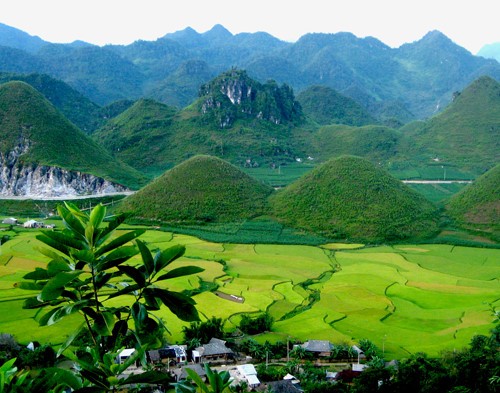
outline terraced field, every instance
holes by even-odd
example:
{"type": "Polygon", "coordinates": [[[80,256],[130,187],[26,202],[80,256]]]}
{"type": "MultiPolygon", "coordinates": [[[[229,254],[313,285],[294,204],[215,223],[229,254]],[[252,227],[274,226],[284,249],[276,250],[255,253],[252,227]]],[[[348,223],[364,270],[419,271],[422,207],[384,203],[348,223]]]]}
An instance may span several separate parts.
{"type": "MultiPolygon", "coordinates": [[[[500,250],[433,245],[409,245],[363,248],[359,245],[329,244],[321,247],[284,245],[221,244],[206,242],[190,236],[150,230],[141,237],[152,247],[164,248],[177,243],[186,245],[186,254],[171,267],[186,264],[200,266],[206,270],[197,276],[183,277],[169,283],[174,290],[196,290],[206,283],[216,284],[222,296],[206,291],[195,295],[198,309],[206,317],[216,316],[227,319],[226,328],[231,331],[239,322],[241,313],[268,311],[274,318],[273,332],[256,338],[260,340],[313,339],[328,339],[334,343],[358,341],[366,337],[383,349],[388,357],[402,357],[420,350],[434,355],[445,349],[459,348],[466,345],[474,334],[487,334],[492,326],[491,305],[500,305],[500,250]]],[[[24,274],[48,262],[36,249],[39,245],[34,232],[21,232],[0,247],[0,332],[12,333],[22,342],[37,340],[54,344],[61,343],[77,322],[71,321],[39,329],[34,311],[21,309],[22,299],[31,294],[14,286],[24,274]]],[[[171,333],[170,342],[181,341],[183,324],[166,309],[160,313],[171,333]]]]}

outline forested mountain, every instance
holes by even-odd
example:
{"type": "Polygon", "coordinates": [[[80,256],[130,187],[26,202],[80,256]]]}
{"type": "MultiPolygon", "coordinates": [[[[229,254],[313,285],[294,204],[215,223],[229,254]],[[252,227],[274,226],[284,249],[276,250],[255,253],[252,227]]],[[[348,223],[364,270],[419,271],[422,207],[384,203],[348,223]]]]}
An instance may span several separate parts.
{"type": "MultiPolygon", "coordinates": [[[[111,45],[99,47],[84,43],[58,45],[46,44],[38,38],[17,32],[24,39],[7,53],[5,48],[0,49],[0,71],[45,73],[63,80],[98,104],[104,105],[119,99],[133,99],[148,96],[181,108],[196,98],[195,84],[208,81],[215,75],[233,67],[247,70],[249,76],[262,83],[270,79],[289,85],[298,92],[312,85],[328,86],[352,98],[379,118],[397,120],[404,123],[413,117],[420,118],[430,116],[446,106],[455,91],[462,89],[473,80],[484,74],[500,80],[500,65],[497,61],[474,56],[437,31],[431,32],[420,40],[397,48],[391,48],[373,37],[359,38],[349,33],[325,34],[307,34],[294,43],[281,41],[264,32],[233,34],[219,25],[204,33],[199,33],[190,28],[166,35],[155,41],[137,41],[129,45],[111,45]]],[[[0,29],[0,43],[6,43],[15,29],[0,29]]]]}
{"type": "Polygon", "coordinates": [[[297,95],[297,99],[301,105],[304,112],[306,114],[320,125],[341,124],[356,126],[360,126],[370,124],[376,124],[377,120],[364,108],[354,100],[339,93],[331,88],[323,86],[311,86],[297,95]]]}
{"type": "Polygon", "coordinates": [[[250,78],[245,71],[232,69],[214,78],[199,89],[199,98],[191,105],[181,111],[153,100],[147,99],[140,100],[94,133],[93,139],[110,150],[113,154],[137,169],[156,175],[194,155],[207,154],[221,157],[241,166],[257,166],[277,160],[295,161],[293,150],[298,146],[294,134],[304,119],[300,105],[295,99],[293,90],[286,85],[279,86],[274,81],[262,84],[250,78]]]}
{"type": "Polygon", "coordinates": [[[454,101],[443,111],[427,121],[410,123],[401,129],[404,139],[400,146],[400,152],[414,162],[417,157],[429,161],[434,160],[441,165],[452,163],[462,168],[468,168],[477,173],[483,173],[500,161],[500,83],[489,77],[481,77],[469,85],[461,92],[457,92],[454,97],[454,101]]]}
{"type": "MultiPolygon", "coordinates": [[[[35,177],[31,172],[35,172],[37,167],[43,167],[39,172],[40,180],[52,181],[51,168],[55,167],[67,171],[76,171],[96,176],[134,189],[145,183],[145,177],[130,167],[116,160],[103,148],[97,144],[70,122],[40,93],[26,83],[17,81],[0,84],[0,162],[1,172],[0,187],[4,188],[13,183],[28,182],[35,177]]],[[[77,176],[69,174],[70,179],[77,176]]]]}
{"type": "Polygon", "coordinates": [[[0,46],[6,46],[14,48],[23,50],[27,52],[35,52],[48,43],[37,36],[32,36],[20,30],[10,26],[0,23],[0,46]]]}
{"type": "Polygon", "coordinates": [[[81,93],[74,89],[64,82],[44,74],[24,74],[0,73],[0,84],[10,81],[22,81],[29,84],[41,93],[69,120],[71,121],[82,130],[86,132],[92,131],[100,126],[104,121],[104,115],[101,107],[94,103],[81,93]]]}

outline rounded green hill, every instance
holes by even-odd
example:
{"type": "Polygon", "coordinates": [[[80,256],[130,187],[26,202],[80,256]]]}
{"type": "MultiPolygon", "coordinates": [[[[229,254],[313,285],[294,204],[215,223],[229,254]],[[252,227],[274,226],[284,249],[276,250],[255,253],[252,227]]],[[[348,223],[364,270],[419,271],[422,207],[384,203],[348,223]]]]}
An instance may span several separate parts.
{"type": "Polygon", "coordinates": [[[272,189],[252,178],[231,164],[216,157],[200,155],[192,158],[174,167],[133,195],[126,198],[120,210],[132,212],[132,217],[167,222],[184,222],[209,221],[226,222],[239,221],[263,214],[266,209],[266,200],[272,189]]]}
{"type": "Polygon", "coordinates": [[[499,164],[485,173],[457,194],[452,197],[447,206],[449,214],[461,222],[472,224],[477,224],[491,226],[498,226],[500,222],[500,164],[499,164]]]}
{"type": "Polygon", "coordinates": [[[330,237],[369,242],[393,241],[427,237],[433,235],[437,230],[437,217],[434,206],[423,197],[386,172],[376,167],[367,160],[351,156],[343,156],[328,161],[315,169],[271,198],[271,204],[277,218],[292,226],[312,231],[330,237]]]}
{"type": "Polygon", "coordinates": [[[134,169],[113,158],[106,150],[91,139],[61,114],[44,96],[27,83],[19,81],[12,81],[0,85],[0,153],[5,154],[23,146],[22,162],[50,166],[55,166],[68,170],[79,171],[92,174],[132,188],[138,188],[145,183],[145,177],[134,169]]]}

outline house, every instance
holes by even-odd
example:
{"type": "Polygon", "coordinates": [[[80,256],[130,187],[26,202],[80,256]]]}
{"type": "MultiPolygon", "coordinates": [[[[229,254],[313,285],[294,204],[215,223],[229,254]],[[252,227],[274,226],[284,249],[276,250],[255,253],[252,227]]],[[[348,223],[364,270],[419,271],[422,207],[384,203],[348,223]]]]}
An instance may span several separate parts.
{"type": "Polygon", "coordinates": [[[248,386],[252,388],[256,387],[260,385],[260,382],[257,376],[257,372],[253,364],[242,364],[244,365],[239,365],[237,366],[237,370],[242,379],[243,379],[247,382],[248,386]]]}
{"type": "Polygon", "coordinates": [[[195,371],[198,376],[204,380],[206,379],[206,372],[204,368],[201,364],[191,364],[183,367],[179,369],[175,369],[174,372],[176,380],[179,381],[185,379],[187,379],[188,375],[186,369],[191,369],[195,371]]]}
{"type": "Polygon", "coordinates": [[[294,384],[291,380],[282,380],[280,381],[268,382],[264,387],[264,391],[266,392],[281,393],[302,393],[303,391],[298,384],[294,384]]]}
{"type": "Polygon", "coordinates": [[[359,364],[360,359],[365,359],[366,357],[362,349],[355,345],[354,346],[353,344],[352,349],[357,355],[358,361],[359,364]]]}
{"type": "Polygon", "coordinates": [[[187,361],[187,354],[186,350],[187,346],[183,345],[184,346],[176,345],[170,345],[166,347],[158,350],[159,352],[160,359],[170,359],[178,363],[183,363],[187,361]]]}
{"type": "Polygon", "coordinates": [[[43,228],[44,226],[45,225],[41,222],[38,222],[34,220],[27,220],[23,225],[24,228],[43,228]]]}
{"type": "Polygon", "coordinates": [[[316,356],[321,357],[328,357],[330,356],[333,349],[333,343],[332,345],[329,341],[321,340],[310,340],[305,342],[302,346],[306,351],[314,353],[316,356]]]}
{"type": "Polygon", "coordinates": [[[16,225],[18,224],[18,220],[16,218],[10,217],[11,218],[6,218],[1,222],[4,224],[12,225],[16,225]]]}
{"type": "Polygon", "coordinates": [[[117,362],[120,364],[124,363],[135,351],[135,349],[133,348],[125,348],[127,349],[123,349],[118,355],[117,358],[117,362]]]}
{"type": "Polygon", "coordinates": [[[195,363],[203,362],[208,361],[226,360],[230,358],[234,357],[234,352],[229,348],[225,346],[226,341],[215,338],[212,338],[209,343],[203,345],[203,346],[195,348],[192,352],[193,359],[195,363]]]}
{"type": "Polygon", "coordinates": [[[300,380],[299,380],[294,376],[289,373],[287,373],[283,378],[284,380],[288,380],[290,381],[294,384],[296,384],[300,383],[300,380]]]}

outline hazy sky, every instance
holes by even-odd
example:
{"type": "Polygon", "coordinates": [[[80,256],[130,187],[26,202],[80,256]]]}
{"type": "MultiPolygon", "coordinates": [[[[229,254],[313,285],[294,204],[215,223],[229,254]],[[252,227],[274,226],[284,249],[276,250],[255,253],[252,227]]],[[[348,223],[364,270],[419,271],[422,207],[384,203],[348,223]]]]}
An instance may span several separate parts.
{"type": "Polygon", "coordinates": [[[352,32],[359,37],[373,36],[390,46],[397,47],[406,42],[414,42],[432,30],[439,30],[459,45],[475,54],[484,45],[500,41],[500,4],[498,0],[342,0],[179,0],[8,0],[1,5],[0,22],[17,28],[52,42],[71,42],[78,39],[99,45],[110,43],[127,44],[139,39],[153,40],[164,35],[190,26],[200,33],[207,31],[215,24],[221,24],[233,33],[265,31],[282,40],[295,41],[301,36],[309,32],[335,33],[342,31],[352,32]]]}

